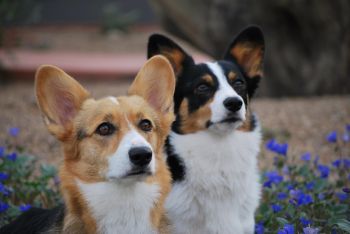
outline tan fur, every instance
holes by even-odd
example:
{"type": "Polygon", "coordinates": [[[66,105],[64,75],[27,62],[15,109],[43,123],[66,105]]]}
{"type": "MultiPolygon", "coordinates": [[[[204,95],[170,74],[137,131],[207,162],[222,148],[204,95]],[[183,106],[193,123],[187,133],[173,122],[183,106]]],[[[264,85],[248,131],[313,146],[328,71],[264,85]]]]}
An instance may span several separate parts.
{"type": "Polygon", "coordinates": [[[228,75],[228,79],[231,84],[237,77],[237,74],[232,71],[230,71],[228,75]]]}
{"type": "Polygon", "coordinates": [[[207,83],[211,85],[214,85],[214,81],[212,76],[208,74],[205,75],[201,78],[207,83]]]}
{"type": "Polygon", "coordinates": [[[201,107],[193,113],[189,113],[188,103],[188,99],[184,99],[180,106],[179,113],[180,117],[182,121],[181,126],[181,131],[185,134],[191,133],[206,129],[206,125],[209,120],[210,120],[211,116],[210,103],[211,105],[212,100],[209,100],[205,105],[201,107]]]}
{"type": "Polygon", "coordinates": [[[236,58],[238,64],[240,64],[246,72],[248,77],[263,76],[263,54],[264,50],[263,46],[257,45],[253,43],[249,42],[243,42],[239,44],[238,44],[231,49],[231,54],[235,58],[236,58]]]}
{"type": "Polygon", "coordinates": [[[183,62],[185,58],[183,52],[177,49],[163,48],[161,48],[162,54],[168,58],[172,65],[176,76],[177,76],[182,72],[183,68],[183,62]]]}
{"type": "Polygon", "coordinates": [[[66,206],[66,212],[62,229],[62,233],[97,233],[97,224],[89,208],[76,183],[76,178],[85,183],[94,183],[106,181],[105,174],[108,167],[108,157],[115,152],[122,138],[130,129],[130,124],[150,143],[154,151],[157,162],[157,166],[155,174],[147,178],[147,183],[157,183],[160,187],[160,197],[150,212],[152,225],[161,233],[166,230],[168,225],[163,206],[165,199],[171,188],[171,178],[163,156],[163,146],[165,139],[169,132],[171,124],[174,119],[172,99],[175,87],[175,79],[173,71],[168,61],[163,56],[155,56],[146,63],[137,76],[129,91],[129,96],[118,97],[118,105],[108,98],[97,100],[89,97],[89,93],[72,78],[58,68],[51,66],[41,66],[36,73],[36,91],[38,103],[43,115],[49,131],[61,141],[64,152],[64,161],[59,173],[61,181],[61,190],[66,206]],[[113,135],[105,137],[95,133],[97,127],[102,123],[107,121],[115,125],[117,129],[113,135]],[[154,128],[151,132],[144,132],[138,128],[139,121],[146,118],[152,121],[154,128]]]}

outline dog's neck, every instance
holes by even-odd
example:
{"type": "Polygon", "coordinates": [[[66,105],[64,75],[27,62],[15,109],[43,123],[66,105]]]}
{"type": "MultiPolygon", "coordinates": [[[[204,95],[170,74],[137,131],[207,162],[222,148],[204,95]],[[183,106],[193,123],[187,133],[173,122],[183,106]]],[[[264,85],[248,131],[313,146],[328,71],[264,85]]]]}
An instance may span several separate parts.
{"type": "Polygon", "coordinates": [[[60,174],[61,176],[61,188],[64,197],[66,208],[66,214],[64,219],[63,230],[72,233],[128,233],[156,233],[156,229],[152,221],[151,213],[160,195],[160,188],[156,183],[136,182],[129,184],[124,184],[109,182],[86,183],[69,173],[63,169],[60,174]]]}

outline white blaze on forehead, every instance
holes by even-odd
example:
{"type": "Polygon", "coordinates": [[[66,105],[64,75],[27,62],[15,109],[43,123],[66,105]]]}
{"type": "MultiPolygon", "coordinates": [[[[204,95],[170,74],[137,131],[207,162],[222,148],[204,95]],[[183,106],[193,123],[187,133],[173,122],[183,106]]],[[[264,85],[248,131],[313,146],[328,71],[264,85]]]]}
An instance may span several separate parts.
{"type": "Polygon", "coordinates": [[[112,101],[114,103],[118,105],[119,105],[119,103],[117,99],[118,98],[112,97],[114,96],[109,96],[108,99],[112,101]]]}
{"type": "MultiPolygon", "coordinates": [[[[153,152],[152,146],[147,141],[144,137],[133,128],[130,129],[123,137],[115,153],[112,154],[109,158],[109,162],[108,169],[106,177],[111,180],[120,178],[127,174],[131,170],[133,165],[130,161],[129,156],[129,149],[136,147],[146,147],[150,148],[153,152]]],[[[154,152],[151,161],[149,165],[152,173],[155,172],[155,165],[154,152]]]]}
{"type": "Polygon", "coordinates": [[[242,108],[238,111],[238,115],[243,119],[245,118],[245,110],[244,101],[231,86],[228,82],[223,70],[219,65],[217,62],[214,63],[210,62],[206,63],[206,64],[213,74],[217,77],[218,83],[218,88],[215,93],[213,101],[210,105],[211,111],[212,113],[211,120],[213,123],[218,122],[226,118],[229,112],[225,107],[223,103],[225,99],[231,97],[235,97],[239,99],[243,102],[242,108]]]}

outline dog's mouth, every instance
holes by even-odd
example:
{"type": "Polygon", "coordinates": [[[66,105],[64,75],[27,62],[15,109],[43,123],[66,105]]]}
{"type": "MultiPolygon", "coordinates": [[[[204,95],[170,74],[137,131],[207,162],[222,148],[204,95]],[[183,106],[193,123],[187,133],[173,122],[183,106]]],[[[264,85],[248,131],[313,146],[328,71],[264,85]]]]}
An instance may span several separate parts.
{"type": "Polygon", "coordinates": [[[217,122],[208,121],[207,124],[207,128],[208,128],[213,125],[222,124],[226,123],[231,124],[243,121],[241,117],[235,115],[233,116],[228,116],[225,118],[217,122]]]}
{"type": "Polygon", "coordinates": [[[147,176],[152,175],[152,173],[149,167],[145,167],[147,168],[136,168],[129,171],[124,177],[124,178],[136,176],[147,176]]]}
{"type": "Polygon", "coordinates": [[[228,116],[228,117],[218,122],[219,123],[233,123],[238,122],[243,120],[239,117],[237,116],[228,116]]]}

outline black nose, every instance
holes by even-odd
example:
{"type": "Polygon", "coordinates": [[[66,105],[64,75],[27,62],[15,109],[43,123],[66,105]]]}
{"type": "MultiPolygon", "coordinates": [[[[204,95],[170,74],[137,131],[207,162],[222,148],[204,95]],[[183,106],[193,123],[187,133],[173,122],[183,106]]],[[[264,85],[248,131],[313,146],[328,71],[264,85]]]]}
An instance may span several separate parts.
{"type": "Polygon", "coordinates": [[[232,112],[236,112],[236,111],[240,110],[240,107],[241,109],[243,103],[242,102],[239,98],[235,97],[228,97],[230,98],[226,98],[223,103],[226,109],[227,109],[232,112]]]}
{"type": "Polygon", "coordinates": [[[129,150],[129,156],[130,160],[134,165],[142,167],[148,165],[150,162],[152,158],[152,150],[148,147],[134,147],[129,150]]]}

